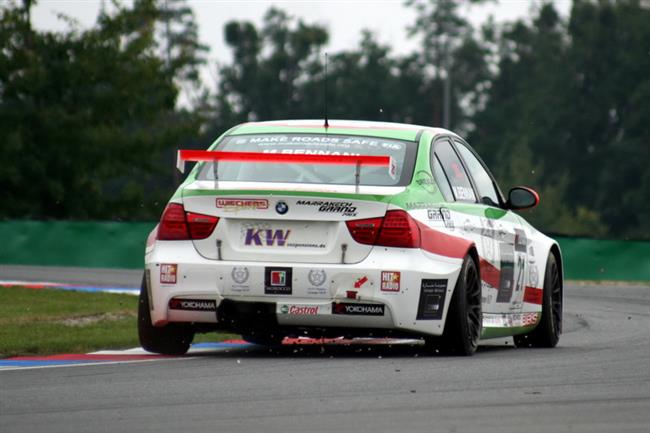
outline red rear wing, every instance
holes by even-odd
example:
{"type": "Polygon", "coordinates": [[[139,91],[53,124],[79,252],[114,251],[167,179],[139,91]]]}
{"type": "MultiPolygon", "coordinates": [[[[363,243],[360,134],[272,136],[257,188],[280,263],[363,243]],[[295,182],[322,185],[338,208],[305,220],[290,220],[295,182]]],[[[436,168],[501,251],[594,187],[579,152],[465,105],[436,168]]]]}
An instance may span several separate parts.
{"type": "Polygon", "coordinates": [[[362,165],[371,166],[387,167],[388,173],[394,180],[396,173],[396,166],[393,158],[389,156],[351,155],[325,155],[303,154],[288,154],[253,152],[235,152],[192,150],[178,150],[177,166],[178,170],[183,174],[186,161],[209,161],[217,163],[220,161],[225,162],[264,163],[314,164],[337,165],[349,165],[356,166],[356,184],[358,189],[360,168],[362,165]]]}

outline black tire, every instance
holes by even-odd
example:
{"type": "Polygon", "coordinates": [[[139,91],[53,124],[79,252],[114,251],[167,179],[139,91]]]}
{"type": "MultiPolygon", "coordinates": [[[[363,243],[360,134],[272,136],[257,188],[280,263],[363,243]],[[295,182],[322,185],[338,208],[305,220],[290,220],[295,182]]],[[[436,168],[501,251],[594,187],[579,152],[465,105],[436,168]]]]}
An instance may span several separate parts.
{"type": "Polygon", "coordinates": [[[150,352],[168,355],[181,355],[187,353],[194,336],[193,328],[188,324],[173,323],[162,327],[154,327],[151,321],[149,301],[145,279],[143,278],[139,297],[138,320],[138,333],[141,346],[146,350],[150,352]]]}
{"type": "Polygon", "coordinates": [[[425,343],[429,349],[439,351],[445,354],[464,356],[472,356],[476,351],[482,331],[482,299],[480,278],[476,264],[472,257],[468,256],[464,259],[452,297],[446,319],[444,331],[441,337],[425,338],[425,343]]]}
{"type": "Polygon", "coordinates": [[[544,280],[542,310],[542,315],[540,320],[534,330],[528,333],[514,336],[514,342],[517,347],[551,348],[556,346],[559,340],[562,329],[562,281],[556,258],[552,252],[548,257],[544,280]]]}

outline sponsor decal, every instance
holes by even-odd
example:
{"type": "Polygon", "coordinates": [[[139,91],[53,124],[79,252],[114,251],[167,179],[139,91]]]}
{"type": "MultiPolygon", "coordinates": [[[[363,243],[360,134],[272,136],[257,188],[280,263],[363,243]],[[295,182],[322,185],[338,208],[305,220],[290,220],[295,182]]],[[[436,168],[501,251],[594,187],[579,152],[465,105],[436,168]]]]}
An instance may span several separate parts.
{"type": "Polygon", "coordinates": [[[498,245],[495,239],[496,237],[496,231],[494,228],[494,224],[492,220],[488,218],[480,218],[481,228],[481,237],[480,239],[482,247],[482,256],[484,256],[486,260],[491,261],[496,261],[496,250],[498,245]]]}
{"type": "Polygon", "coordinates": [[[308,275],[308,279],[311,285],[318,287],[322,286],[325,282],[327,278],[327,276],[326,272],[322,269],[317,270],[313,269],[309,271],[308,275]]]}
{"type": "Polygon", "coordinates": [[[475,201],[475,198],[474,193],[472,189],[468,187],[458,186],[453,186],[452,188],[455,196],[457,200],[462,200],[475,201]]]}
{"type": "Polygon", "coordinates": [[[329,213],[339,213],[345,216],[357,216],[357,209],[352,202],[323,201],[313,200],[298,200],[295,205],[304,206],[309,206],[318,207],[318,212],[329,213]]]}
{"type": "Polygon", "coordinates": [[[504,323],[502,318],[499,314],[494,314],[484,313],[482,323],[484,327],[496,327],[500,326],[504,323]]]}
{"type": "Polygon", "coordinates": [[[451,230],[455,229],[453,221],[451,217],[451,213],[449,209],[444,207],[432,209],[427,209],[427,215],[429,220],[442,222],[446,228],[451,230]]]}
{"type": "Polygon", "coordinates": [[[160,264],[160,283],[165,284],[176,284],[177,280],[177,268],[178,268],[177,264],[160,264]]]}
{"type": "Polygon", "coordinates": [[[178,299],[174,298],[169,301],[169,308],[175,310],[202,311],[216,311],[216,300],[192,299],[178,299]]]}
{"type": "Polygon", "coordinates": [[[355,281],[354,286],[354,288],[358,289],[362,287],[368,280],[369,279],[365,276],[363,276],[355,281]]]}
{"type": "Polygon", "coordinates": [[[400,292],[400,279],[401,275],[400,272],[388,271],[381,271],[381,291],[392,292],[400,292]]]}
{"type": "Polygon", "coordinates": [[[275,209],[278,214],[283,215],[287,213],[289,208],[286,202],[282,201],[280,201],[276,203],[275,209]]]}
{"type": "Polygon", "coordinates": [[[446,293],[448,282],[446,279],[422,279],[416,320],[441,320],[443,312],[446,293]]]}
{"type": "MultiPolygon", "coordinates": [[[[294,154],[317,155],[332,155],[355,156],[360,156],[361,153],[356,152],[324,150],[320,149],[316,150],[304,149],[290,148],[288,149],[264,149],[261,153],[284,154],[294,154]]],[[[345,145],[335,145],[338,147],[348,148],[351,146],[345,145]]]]}
{"type": "Polygon", "coordinates": [[[391,156],[390,163],[389,172],[389,176],[393,179],[395,179],[397,174],[397,165],[394,159],[391,156]]]}
{"type": "Polygon", "coordinates": [[[539,273],[536,265],[534,264],[530,264],[529,268],[528,279],[528,285],[532,287],[537,287],[539,282],[539,273]]]}
{"type": "Polygon", "coordinates": [[[271,271],[271,285],[274,286],[285,286],[286,284],[286,272],[284,271],[271,271]]]}
{"type": "Polygon", "coordinates": [[[527,253],[527,238],[525,232],[519,229],[515,229],[515,251],[523,253],[527,253]]]}
{"type": "Polygon", "coordinates": [[[232,271],[231,272],[231,277],[234,282],[240,285],[245,283],[248,281],[249,275],[249,271],[247,267],[233,267],[232,271]]]}
{"type": "Polygon", "coordinates": [[[416,180],[416,183],[419,185],[435,185],[435,182],[432,177],[423,177],[421,178],[416,180]]]}
{"type": "Polygon", "coordinates": [[[381,304],[371,304],[349,303],[332,303],[332,314],[351,315],[361,315],[380,316],[384,316],[385,312],[385,306],[381,304]]]}
{"type": "Polygon", "coordinates": [[[507,233],[504,227],[500,222],[497,226],[497,233],[496,233],[498,240],[503,241],[504,241],[507,235],[507,233]]]}
{"type": "Polygon", "coordinates": [[[480,220],[481,224],[481,228],[480,232],[481,236],[487,237],[493,239],[498,239],[502,237],[500,233],[503,229],[502,227],[496,228],[493,220],[489,218],[482,218],[481,216],[480,220]]]}
{"type": "Polygon", "coordinates": [[[265,267],[265,294],[284,295],[288,295],[292,294],[292,268],[282,267],[265,267]]]}
{"type": "Polygon", "coordinates": [[[279,307],[281,314],[300,315],[317,315],[319,312],[319,306],[299,305],[288,305],[284,304],[279,307]]]}
{"type": "Polygon", "coordinates": [[[405,205],[406,209],[419,210],[432,208],[436,206],[436,203],[428,202],[406,202],[405,205]]]}
{"type": "Polygon", "coordinates": [[[499,243],[500,255],[500,280],[498,288],[498,292],[496,302],[499,303],[508,303],[511,301],[515,288],[515,259],[514,246],[506,243],[499,243]]]}
{"type": "Polygon", "coordinates": [[[510,328],[515,327],[527,327],[534,326],[538,321],[541,313],[523,313],[497,314],[483,313],[483,327],[490,327],[510,328]]]}
{"type": "Polygon", "coordinates": [[[522,317],[522,326],[531,326],[536,324],[538,320],[538,313],[524,313],[522,317]]]}
{"type": "Polygon", "coordinates": [[[428,172],[421,170],[415,174],[415,180],[416,184],[420,186],[428,192],[433,193],[436,191],[437,187],[432,175],[428,172]]]}
{"type": "Polygon", "coordinates": [[[264,209],[268,209],[268,200],[264,199],[253,199],[231,198],[216,198],[216,207],[228,211],[253,210],[264,209]]]}
{"type": "Polygon", "coordinates": [[[288,237],[289,237],[291,230],[274,229],[259,229],[247,228],[245,235],[245,245],[266,246],[285,246],[288,237]]]}

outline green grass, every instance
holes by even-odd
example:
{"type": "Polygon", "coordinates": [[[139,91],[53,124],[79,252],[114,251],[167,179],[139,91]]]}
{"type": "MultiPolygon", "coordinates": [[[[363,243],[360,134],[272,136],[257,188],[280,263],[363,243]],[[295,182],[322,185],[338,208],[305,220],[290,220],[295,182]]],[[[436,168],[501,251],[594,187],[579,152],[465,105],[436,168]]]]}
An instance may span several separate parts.
{"type": "MultiPolygon", "coordinates": [[[[0,287],[0,358],[24,355],[43,355],[61,353],[85,353],[99,350],[139,347],[137,332],[137,297],[123,294],[93,293],[76,292],[52,289],[38,290],[13,287],[9,288],[0,287]]],[[[217,341],[239,337],[231,334],[210,334],[197,335],[194,342],[205,341],[217,341]]]]}

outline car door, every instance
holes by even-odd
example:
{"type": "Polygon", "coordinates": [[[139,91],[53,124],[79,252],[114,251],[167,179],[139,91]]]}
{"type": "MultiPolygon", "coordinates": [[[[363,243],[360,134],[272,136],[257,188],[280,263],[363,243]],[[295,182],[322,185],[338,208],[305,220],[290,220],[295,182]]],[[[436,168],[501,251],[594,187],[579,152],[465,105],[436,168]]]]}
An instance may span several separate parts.
{"type": "Polygon", "coordinates": [[[444,176],[447,186],[440,187],[444,195],[446,190],[449,212],[456,226],[464,236],[473,240],[478,250],[483,291],[483,312],[488,313],[513,313],[521,310],[523,300],[526,259],[526,244],[525,233],[519,226],[518,219],[515,214],[504,209],[504,200],[493,178],[480,159],[468,145],[454,137],[442,137],[434,142],[432,155],[434,175],[438,171],[437,177],[444,176]]]}

